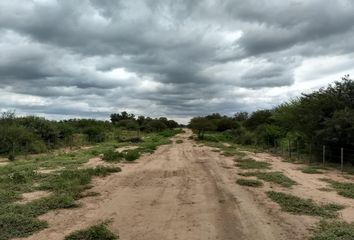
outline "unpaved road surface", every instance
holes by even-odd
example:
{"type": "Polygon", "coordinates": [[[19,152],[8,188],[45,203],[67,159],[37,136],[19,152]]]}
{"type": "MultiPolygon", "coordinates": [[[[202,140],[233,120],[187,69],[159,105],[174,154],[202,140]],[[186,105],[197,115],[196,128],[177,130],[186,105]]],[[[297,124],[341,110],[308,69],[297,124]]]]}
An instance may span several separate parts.
{"type": "Polygon", "coordinates": [[[68,234],[76,230],[82,229],[106,220],[110,220],[109,229],[119,235],[120,239],[135,240],[201,240],[212,239],[229,240],[233,239],[241,240],[248,239],[252,240],[283,239],[303,239],[308,234],[307,227],[312,222],[305,217],[289,215],[281,212],[278,206],[266,199],[266,197],[251,190],[236,184],[235,180],[239,177],[232,158],[223,156],[217,152],[213,152],[212,148],[198,145],[188,138],[192,133],[188,131],[173,138],[173,144],[161,146],[154,154],[143,156],[134,164],[122,164],[122,172],[114,174],[104,178],[98,178],[93,181],[94,186],[90,191],[99,192],[99,196],[85,198],[80,200],[81,208],[53,211],[39,217],[48,222],[50,227],[27,238],[35,240],[62,239],[68,234]],[[184,141],[180,144],[176,143],[177,138],[184,141]]]}

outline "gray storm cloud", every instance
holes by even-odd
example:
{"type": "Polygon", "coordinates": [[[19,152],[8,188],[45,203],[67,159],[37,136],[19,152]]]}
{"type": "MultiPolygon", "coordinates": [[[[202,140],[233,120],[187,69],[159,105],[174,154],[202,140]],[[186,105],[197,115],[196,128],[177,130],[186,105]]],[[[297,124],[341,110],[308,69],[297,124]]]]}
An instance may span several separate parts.
{"type": "Polygon", "coordinates": [[[321,87],[329,81],[327,77],[306,68],[325,69],[329,77],[339,78],[343,72],[350,74],[354,52],[354,3],[348,0],[326,1],[315,0],[283,1],[243,1],[239,0],[218,1],[214,0],[196,1],[148,1],[97,1],[14,0],[0,2],[0,110],[15,109],[21,114],[39,114],[53,118],[74,117],[88,117],[105,118],[113,111],[129,110],[137,114],[156,116],[164,115],[184,121],[192,116],[216,112],[231,114],[238,111],[250,111],[273,106],[311,88],[321,87]],[[344,62],[344,66],[337,63],[344,62]]]}

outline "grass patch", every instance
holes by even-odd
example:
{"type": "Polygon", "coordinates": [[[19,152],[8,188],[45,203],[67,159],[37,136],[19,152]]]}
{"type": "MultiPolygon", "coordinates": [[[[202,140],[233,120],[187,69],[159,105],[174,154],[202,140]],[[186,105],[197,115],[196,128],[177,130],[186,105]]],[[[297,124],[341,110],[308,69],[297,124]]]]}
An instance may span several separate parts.
{"type": "Polygon", "coordinates": [[[64,238],[64,240],[113,240],[118,239],[118,237],[107,228],[106,224],[102,223],[102,224],[95,225],[83,230],[80,230],[72,233],[64,238]]]}
{"type": "Polygon", "coordinates": [[[294,185],[296,185],[296,182],[291,179],[283,174],[282,172],[258,172],[255,176],[260,179],[264,180],[265,181],[275,183],[281,185],[282,187],[286,187],[288,188],[294,185]]]}
{"type": "Polygon", "coordinates": [[[35,218],[31,218],[24,216],[20,214],[6,213],[8,214],[4,214],[0,215],[0,238],[1,240],[5,240],[17,237],[25,237],[29,236],[35,232],[43,229],[47,227],[47,223],[43,221],[41,221],[35,218]]]}
{"type": "Polygon", "coordinates": [[[312,166],[307,166],[303,168],[300,170],[304,173],[309,174],[320,174],[324,173],[317,168],[312,166]]]}
{"type": "Polygon", "coordinates": [[[323,181],[328,182],[331,186],[331,187],[335,189],[339,195],[349,198],[354,198],[354,183],[345,183],[339,182],[329,179],[320,179],[323,181]]]}
{"type": "Polygon", "coordinates": [[[183,140],[179,139],[177,140],[176,141],[177,144],[182,144],[183,142],[183,140]]]}
{"type": "Polygon", "coordinates": [[[271,165],[270,163],[265,162],[257,161],[253,159],[247,158],[249,159],[243,159],[237,160],[236,166],[242,169],[269,169],[271,165]]]}
{"type": "Polygon", "coordinates": [[[344,207],[336,204],[327,204],[319,205],[315,203],[310,199],[305,199],[292,195],[279,192],[270,191],[266,193],[270,199],[279,204],[282,210],[288,212],[299,215],[303,215],[318,216],[323,217],[332,218],[337,216],[337,212],[344,207]]]}
{"type": "Polygon", "coordinates": [[[261,181],[252,179],[239,179],[235,182],[238,184],[244,186],[255,187],[259,187],[263,186],[263,183],[261,181]]]}
{"type": "Polygon", "coordinates": [[[312,240],[349,240],[354,239],[354,223],[349,224],[349,223],[337,221],[330,221],[332,222],[325,221],[321,221],[317,228],[315,230],[314,235],[309,239],[312,240]]]}

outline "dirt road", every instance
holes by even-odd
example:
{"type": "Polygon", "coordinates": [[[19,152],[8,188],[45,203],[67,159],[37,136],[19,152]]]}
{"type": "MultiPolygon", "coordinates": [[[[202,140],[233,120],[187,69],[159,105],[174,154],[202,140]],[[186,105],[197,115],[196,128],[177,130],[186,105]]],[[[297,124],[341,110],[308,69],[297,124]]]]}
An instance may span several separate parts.
{"type": "Polygon", "coordinates": [[[95,179],[91,191],[99,192],[100,196],[85,198],[81,200],[82,206],[76,209],[53,211],[39,217],[49,223],[48,228],[26,239],[46,240],[62,239],[66,235],[76,230],[85,228],[107,219],[112,220],[108,227],[122,239],[133,240],[186,240],[219,239],[223,240],[264,239],[304,239],[306,232],[304,217],[298,216],[288,216],[276,208],[263,203],[262,199],[251,191],[234,183],[237,178],[237,169],[235,169],[233,159],[222,156],[217,152],[213,152],[210,147],[196,145],[193,141],[188,139],[192,132],[188,131],[175,137],[173,144],[161,146],[154,154],[144,156],[136,163],[122,165],[123,171],[105,178],[95,179]],[[176,143],[177,138],[184,141],[180,144],[176,143]]]}

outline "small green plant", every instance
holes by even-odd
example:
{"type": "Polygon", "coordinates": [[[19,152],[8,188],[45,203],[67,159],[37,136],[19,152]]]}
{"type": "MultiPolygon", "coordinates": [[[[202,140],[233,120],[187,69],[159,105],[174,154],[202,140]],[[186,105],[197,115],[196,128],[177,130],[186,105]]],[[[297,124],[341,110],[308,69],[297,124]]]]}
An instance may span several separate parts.
{"type": "Polygon", "coordinates": [[[124,157],[126,161],[133,161],[139,158],[140,156],[140,152],[136,149],[132,150],[130,150],[126,152],[124,157]]]}
{"type": "Polygon", "coordinates": [[[248,159],[243,159],[237,160],[236,166],[242,169],[269,169],[271,165],[270,163],[265,162],[257,161],[253,159],[247,158],[248,159]]]}
{"type": "Polygon", "coordinates": [[[331,187],[335,189],[339,195],[349,198],[354,198],[354,183],[345,183],[339,182],[329,179],[320,179],[323,181],[330,183],[331,187]]]}
{"type": "Polygon", "coordinates": [[[324,173],[317,168],[312,166],[307,166],[303,168],[300,170],[304,173],[309,174],[320,174],[324,173]]]}
{"type": "Polygon", "coordinates": [[[105,161],[110,162],[118,162],[123,158],[123,154],[119,152],[117,152],[113,150],[106,150],[108,151],[104,152],[103,157],[102,159],[105,161]]]}
{"type": "Polygon", "coordinates": [[[258,180],[248,179],[239,179],[235,182],[238,183],[240,185],[244,186],[255,187],[259,187],[263,186],[263,183],[262,182],[258,180]]]}
{"type": "Polygon", "coordinates": [[[80,230],[72,233],[64,238],[64,240],[113,240],[118,239],[118,236],[117,236],[108,229],[105,223],[100,223],[102,224],[95,225],[83,230],[80,230]]]}
{"type": "Polygon", "coordinates": [[[314,235],[309,239],[312,240],[349,240],[354,239],[354,223],[349,224],[349,223],[338,221],[330,221],[332,222],[325,221],[321,221],[316,229],[315,228],[314,235]]]}
{"type": "Polygon", "coordinates": [[[310,199],[305,199],[292,195],[279,192],[272,191],[268,191],[267,194],[270,199],[279,204],[282,210],[288,212],[299,215],[303,215],[318,216],[332,218],[337,216],[337,211],[343,209],[343,206],[338,205],[334,204],[329,204],[319,205],[315,203],[310,199]]]}
{"type": "Polygon", "coordinates": [[[183,143],[183,140],[179,139],[175,141],[177,142],[175,143],[179,144],[183,143]]]}

